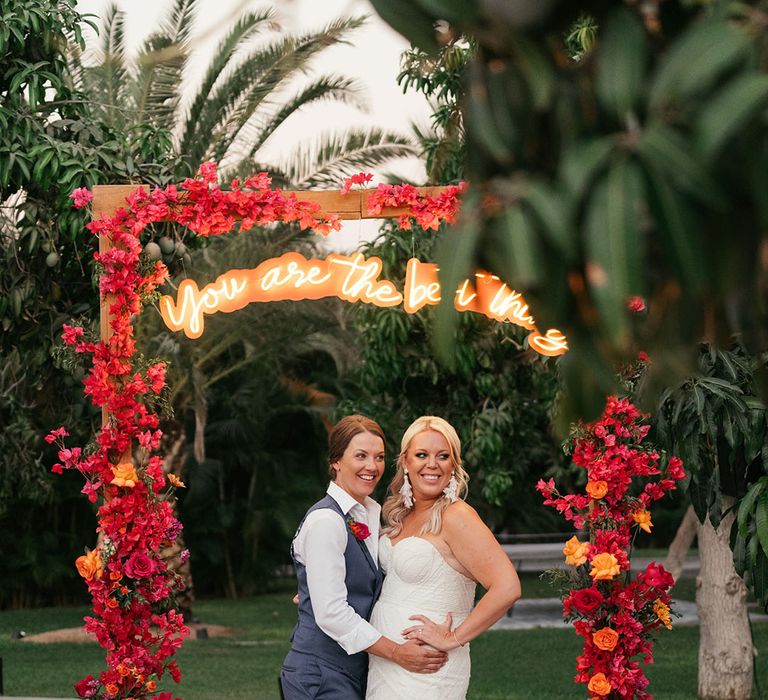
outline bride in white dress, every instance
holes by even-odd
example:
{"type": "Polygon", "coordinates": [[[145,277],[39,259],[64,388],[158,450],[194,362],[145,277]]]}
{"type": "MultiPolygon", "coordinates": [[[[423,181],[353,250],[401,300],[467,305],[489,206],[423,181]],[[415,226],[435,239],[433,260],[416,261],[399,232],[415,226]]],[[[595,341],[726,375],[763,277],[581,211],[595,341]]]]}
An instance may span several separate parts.
{"type": "Polygon", "coordinates": [[[371,624],[384,635],[393,639],[415,639],[448,653],[448,660],[441,670],[428,676],[410,672],[382,657],[370,656],[366,700],[464,700],[470,680],[469,642],[494,624],[521,595],[520,582],[513,566],[493,535],[471,506],[462,501],[467,489],[468,476],[461,463],[461,444],[454,428],[442,418],[425,416],[416,420],[406,431],[402,440],[397,472],[389,488],[390,494],[383,507],[385,526],[379,548],[379,562],[386,576],[380,597],[373,610],[371,624]],[[476,581],[482,585],[486,592],[474,608],[476,581]]]}

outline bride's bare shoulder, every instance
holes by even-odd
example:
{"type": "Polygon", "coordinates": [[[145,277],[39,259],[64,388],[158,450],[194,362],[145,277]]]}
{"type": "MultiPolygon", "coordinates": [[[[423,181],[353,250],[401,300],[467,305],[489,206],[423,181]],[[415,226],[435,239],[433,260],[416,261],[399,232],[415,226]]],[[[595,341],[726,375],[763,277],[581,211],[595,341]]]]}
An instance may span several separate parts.
{"type": "Polygon", "coordinates": [[[443,512],[443,520],[444,526],[450,529],[459,528],[472,528],[480,526],[485,528],[485,525],[475,509],[463,500],[457,500],[445,508],[443,512]]]}

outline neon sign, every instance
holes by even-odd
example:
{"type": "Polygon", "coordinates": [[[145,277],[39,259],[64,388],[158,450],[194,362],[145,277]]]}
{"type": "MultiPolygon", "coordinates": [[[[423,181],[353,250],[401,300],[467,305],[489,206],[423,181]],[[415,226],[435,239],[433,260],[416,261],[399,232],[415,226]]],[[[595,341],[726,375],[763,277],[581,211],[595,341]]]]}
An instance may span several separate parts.
{"type": "MultiPolygon", "coordinates": [[[[360,253],[350,256],[332,254],[324,259],[307,259],[297,253],[292,252],[265,261],[253,269],[235,269],[222,274],[213,282],[200,289],[195,281],[186,278],[179,284],[176,301],[168,294],[160,299],[160,312],[165,323],[173,331],[183,330],[189,338],[199,338],[204,330],[205,316],[221,312],[230,313],[254,302],[313,299],[334,296],[349,302],[361,302],[383,307],[402,305],[407,313],[415,313],[425,306],[439,304],[441,296],[437,265],[412,258],[407,263],[404,291],[400,292],[390,280],[380,279],[382,263],[378,257],[366,258],[360,253]]],[[[528,306],[520,293],[510,288],[495,275],[478,272],[473,280],[465,279],[456,290],[454,303],[456,310],[480,313],[499,322],[510,322],[531,331],[528,337],[530,347],[542,355],[555,356],[564,354],[568,349],[565,335],[552,328],[542,335],[537,328],[528,306]]]]}

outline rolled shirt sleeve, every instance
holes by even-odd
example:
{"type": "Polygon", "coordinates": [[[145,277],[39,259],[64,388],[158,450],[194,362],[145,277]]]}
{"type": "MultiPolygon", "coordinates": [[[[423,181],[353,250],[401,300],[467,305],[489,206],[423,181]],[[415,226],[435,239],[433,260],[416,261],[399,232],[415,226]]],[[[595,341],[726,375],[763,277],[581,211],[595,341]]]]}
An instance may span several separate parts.
{"type": "Polygon", "coordinates": [[[321,509],[312,512],[305,521],[294,543],[294,554],[306,566],[307,583],[317,626],[335,641],[350,655],[365,650],[383,636],[353,609],[347,601],[345,550],[347,545],[347,529],[342,518],[335,512],[329,509],[321,509]]]}

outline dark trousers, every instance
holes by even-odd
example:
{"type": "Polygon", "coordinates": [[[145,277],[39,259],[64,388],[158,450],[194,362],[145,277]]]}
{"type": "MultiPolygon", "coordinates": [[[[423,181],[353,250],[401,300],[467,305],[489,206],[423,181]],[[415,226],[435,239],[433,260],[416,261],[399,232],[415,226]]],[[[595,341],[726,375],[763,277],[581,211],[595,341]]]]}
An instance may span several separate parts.
{"type": "Polygon", "coordinates": [[[366,677],[358,678],[316,656],[291,650],[287,656],[281,669],[280,682],[284,700],[364,700],[365,693],[366,677]]]}

